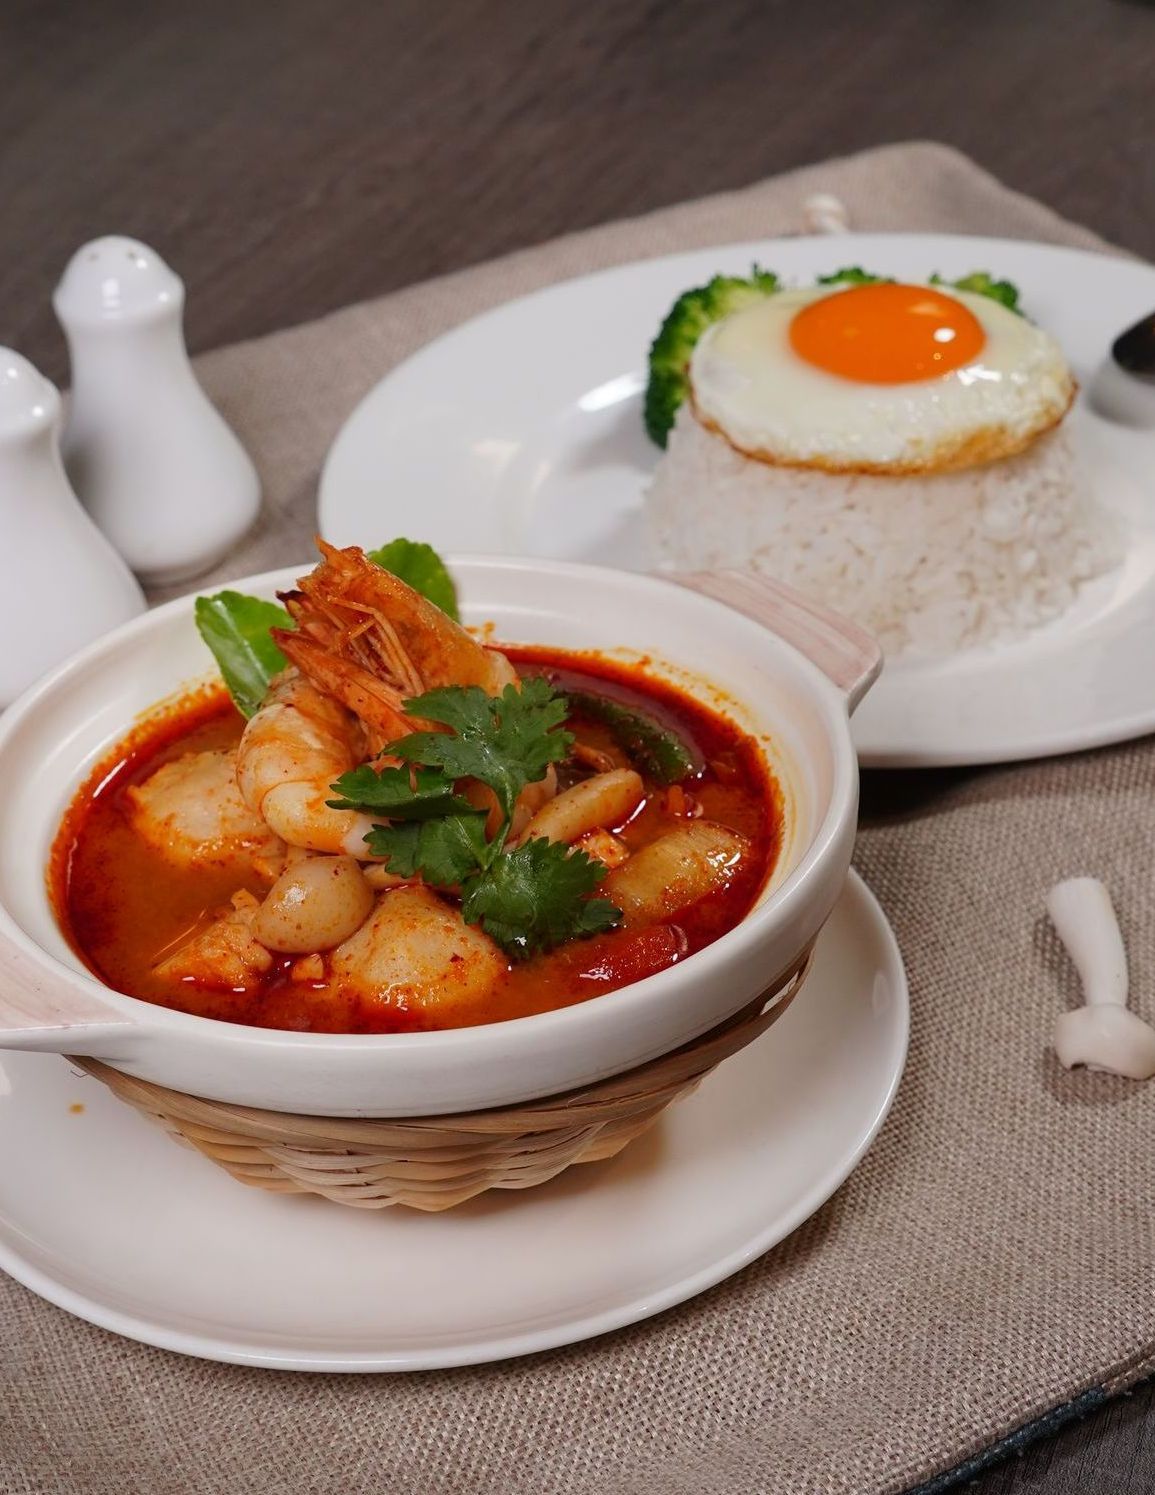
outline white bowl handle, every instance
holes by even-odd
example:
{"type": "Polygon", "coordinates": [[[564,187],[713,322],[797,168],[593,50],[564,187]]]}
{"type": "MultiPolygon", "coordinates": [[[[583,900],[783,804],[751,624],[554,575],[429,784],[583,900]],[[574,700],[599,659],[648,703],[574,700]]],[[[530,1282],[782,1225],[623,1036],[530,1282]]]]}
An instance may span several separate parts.
{"type": "Polygon", "coordinates": [[[21,948],[10,936],[0,929],[0,1048],[62,1053],[98,1054],[107,1051],[137,1027],[131,1019],[84,991],[21,948]]]}
{"type": "Polygon", "coordinates": [[[883,661],[880,647],[871,634],[846,617],[819,604],[792,587],[747,570],[721,569],[697,572],[660,572],[665,579],[718,600],[765,626],[811,660],[845,695],[848,713],[852,713],[880,673],[883,661]]]}

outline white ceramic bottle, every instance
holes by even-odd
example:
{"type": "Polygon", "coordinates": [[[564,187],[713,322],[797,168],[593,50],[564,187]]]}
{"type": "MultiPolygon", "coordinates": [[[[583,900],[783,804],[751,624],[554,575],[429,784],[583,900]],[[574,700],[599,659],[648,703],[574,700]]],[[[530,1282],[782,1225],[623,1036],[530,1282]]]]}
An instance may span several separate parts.
{"type": "Polygon", "coordinates": [[[66,477],[59,450],[60,399],[55,387],[18,353],[0,348],[0,545],[5,561],[5,579],[0,596],[0,707],[7,705],[40,675],[79,647],[144,610],[144,597],[129,569],[83,510],[66,477]]]}
{"type": "Polygon", "coordinates": [[[130,238],[110,236],[87,243],[73,256],[55,292],[54,305],[68,342],[72,371],[72,388],[63,443],[66,466],[82,502],[137,575],[149,585],[170,585],[203,573],[223,558],[253,524],[261,496],[256,472],[243,447],[204,393],[190,366],[183,335],[184,283],[152,249],[130,238]]]}

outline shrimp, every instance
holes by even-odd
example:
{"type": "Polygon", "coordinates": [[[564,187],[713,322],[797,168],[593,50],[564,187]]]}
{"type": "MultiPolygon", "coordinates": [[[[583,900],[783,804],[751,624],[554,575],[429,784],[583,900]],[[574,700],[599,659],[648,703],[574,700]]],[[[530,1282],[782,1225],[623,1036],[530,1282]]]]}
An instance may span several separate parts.
{"type": "Polygon", "coordinates": [[[435,724],[403,714],[403,701],[440,685],[477,685],[493,696],[520,679],[507,658],[497,650],[483,646],[435,605],[352,547],[342,550],[317,539],[323,562],[298,582],[298,590],[281,597],[297,625],[296,630],[274,630],[275,640],[291,662],[323,692],[341,702],[363,724],[373,752],[411,731],[433,729],[435,724]]]}
{"type": "Polygon", "coordinates": [[[263,704],[247,723],[238,748],[236,770],[239,791],[246,804],[287,844],[321,853],[366,857],[364,839],[373,821],[357,811],[331,809],[325,802],[334,797],[332,782],[368,757],[363,729],[355,716],[291,667],[273,679],[263,704]]]}
{"type": "MultiPolygon", "coordinates": [[[[356,812],[331,810],[332,781],[357,764],[377,758],[388,744],[416,730],[444,730],[436,724],[404,714],[404,701],[441,685],[475,685],[495,696],[519,678],[506,656],[481,644],[433,604],[353,547],[342,550],[318,540],[323,561],[282,598],[298,627],[273,631],[291,666],[273,681],[266,699],[247,725],[238,752],[238,781],[244,800],[289,845],[368,860],[363,841],[372,820],[356,812]]],[[[519,820],[526,820],[557,791],[552,767],[544,779],[524,790],[518,805],[519,820]]]]}

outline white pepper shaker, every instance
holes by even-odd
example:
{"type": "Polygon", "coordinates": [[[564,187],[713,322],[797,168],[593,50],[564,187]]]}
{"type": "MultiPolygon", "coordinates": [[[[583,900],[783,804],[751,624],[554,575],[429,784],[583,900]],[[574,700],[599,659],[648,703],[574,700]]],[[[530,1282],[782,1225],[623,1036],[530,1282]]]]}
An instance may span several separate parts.
{"type": "Polygon", "coordinates": [[[0,707],[8,705],[28,685],[70,653],[144,610],[144,597],[129,569],[82,508],[66,477],[59,450],[60,398],[54,386],[25,359],[10,349],[0,349],[0,541],[7,564],[5,582],[0,591],[0,633],[7,642],[0,652],[0,707]]]}
{"type": "Polygon", "coordinates": [[[260,487],[252,461],[195,379],[183,337],[184,284],[157,253],[139,241],[111,235],[86,244],[73,256],[54,294],[54,306],[68,342],[72,371],[72,387],[63,442],[64,457],[73,485],[95,521],[146,584],[171,585],[203,573],[221,560],[251,527],[259,511],[260,487]]]}

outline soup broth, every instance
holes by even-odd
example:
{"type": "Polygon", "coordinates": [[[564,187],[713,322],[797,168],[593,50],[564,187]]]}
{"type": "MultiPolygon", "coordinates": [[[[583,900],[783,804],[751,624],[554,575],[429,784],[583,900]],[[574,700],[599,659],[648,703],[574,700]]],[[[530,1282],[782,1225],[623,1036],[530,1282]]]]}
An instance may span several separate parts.
{"type": "MultiPolygon", "coordinates": [[[[677,909],[631,910],[622,927],[509,963],[483,1001],[415,1004],[400,990],[372,996],[346,990],[330,970],[328,956],[276,955],[260,979],[233,986],[173,976],[162,968],[167,956],[214,922],[238,892],[264,898],[276,869],[258,849],[239,871],[235,859],[201,857],[194,866],[180,865],[140,834],[133,813],[132,790],[187,754],[235,751],[245,722],[222,688],[206,688],[181,699],[141,724],[94,770],[68,810],[54,846],[48,878],[59,921],[78,955],[103,982],[122,993],[191,1014],[261,1027],[323,1032],[386,1033],[497,1022],[570,1005],[617,989],[691,956],[742,921],[774,867],[782,844],[782,799],[755,741],[728,718],[643,670],[597,657],[542,650],[505,648],[521,675],[545,674],[578,703],[599,698],[642,713],[689,747],[696,767],[683,781],[666,786],[643,774],[644,798],[624,822],[607,828],[618,857],[632,857],[677,829],[697,822],[726,828],[744,838],[745,849],[723,886],[677,909]]],[[[559,767],[559,786],[569,787],[597,768],[638,766],[602,714],[576,704],[568,723],[579,751],[559,767]]]]}

